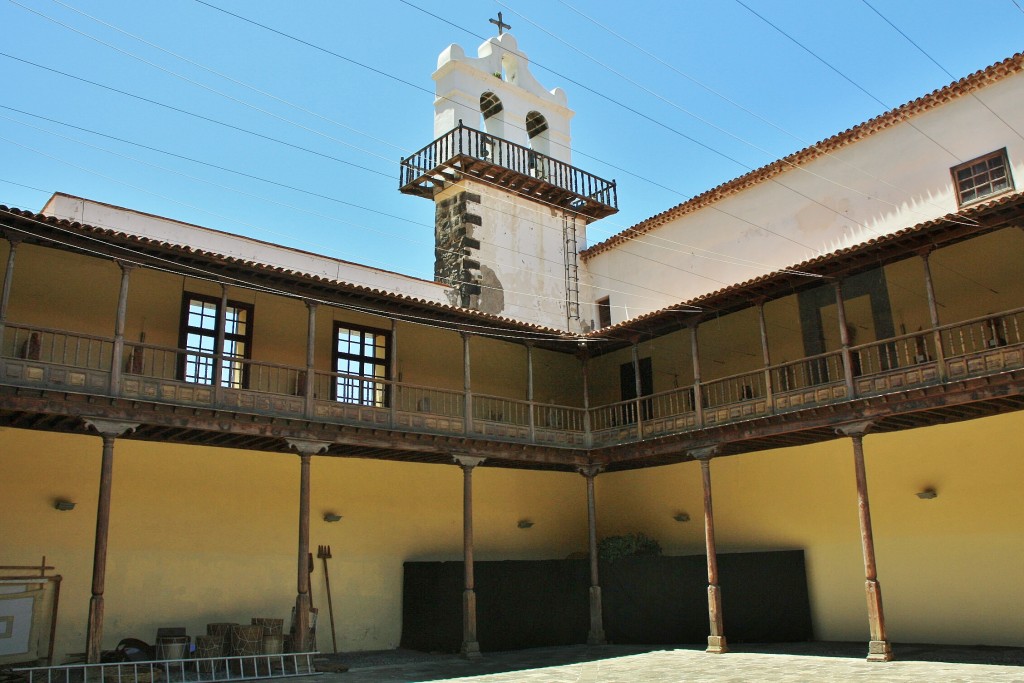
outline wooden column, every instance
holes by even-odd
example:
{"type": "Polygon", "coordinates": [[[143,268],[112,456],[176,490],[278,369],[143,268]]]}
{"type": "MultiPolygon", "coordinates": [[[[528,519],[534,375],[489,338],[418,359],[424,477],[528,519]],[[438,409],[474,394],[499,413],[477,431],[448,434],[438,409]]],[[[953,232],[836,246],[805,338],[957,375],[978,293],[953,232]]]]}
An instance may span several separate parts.
{"type": "Polygon", "coordinates": [[[124,364],[124,335],[130,274],[135,265],[124,262],[118,261],[118,265],[121,270],[121,281],[115,323],[115,332],[111,363],[109,393],[117,396],[120,392],[121,377],[124,364]]]}
{"type": "Polygon", "coordinates": [[[841,352],[844,371],[844,375],[847,394],[847,398],[851,399],[855,397],[855,390],[853,374],[853,366],[850,345],[849,331],[847,325],[841,282],[837,280],[834,284],[837,308],[838,323],[842,348],[841,352]]]}
{"type": "Polygon", "coordinates": [[[391,321],[391,327],[388,376],[390,382],[387,392],[387,403],[389,407],[389,424],[393,429],[397,423],[398,397],[398,349],[397,320],[393,318],[391,321]]]}
{"type": "Polygon", "coordinates": [[[536,442],[535,410],[534,409],[535,393],[533,363],[533,342],[526,342],[527,384],[528,422],[529,436],[531,443],[536,442]]]}
{"type": "Polygon", "coordinates": [[[771,368],[771,362],[770,351],[768,342],[767,329],[764,307],[764,301],[759,301],[757,307],[760,335],[764,367],[764,378],[766,390],[766,397],[767,407],[769,412],[774,412],[774,391],[771,368]]]}
{"type": "Polygon", "coordinates": [[[940,380],[945,380],[947,376],[947,370],[945,361],[943,341],[939,328],[940,324],[937,301],[935,294],[929,259],[930,252],[926,250],[920,254],[922,260],[930,318],[933,331],[937,370],[940,380]]]}
{"type": "Polygon", "coordinates": [[[108,544],[114,449],[114,443],[116,438],[136,429],[140,424],[95,418],[83,418],[86,426],[95,429],[102,438],[103,443],[95,536],[92,580],[87,627],[86,662],[91,664],[100,662],[103,634],[105,573],[108,544]]]}
{"type": "Polygon", "coordinates": [[[309,642],[311,599],[310,595],[309,564],[310,463],[312,455],[324,452],[330,447],[330,442],[301,439],[287,439],[288,444],[300,454],[300,484],[298,536],[297,588],[293,640],[293,652],[305,652],[315,650],[317,644],[309,642]]]}
{"type": "Polygon", "coordinates": [[[4,330],[7,318],[15,264],[15,260],[17,248],[21,241],[19,237],[6,236],[10,246],[2,288],[0,291],[0,349],[2,345],[4,330]]]}
{"type": "Polygon", "coordinates": [[[602,645],[607,642],[603,628],[603,614],[601,588],[599,583],[598,562],[598,549],[596,523],[595,476],[604,469],[599,465],[590,465],[577,470],[586,478],[588,510],[588,541],[590,568],[590,585],[589,596],[590,618],[590,630],[588,636],[588,645],[602,645]]]}
{"type": "Polygon", "coordinates": [[[708,580],[708,604],[710,631],[706,653],[722,654],[728,651],[727,641],[724,634],[721,590],[718,581],[718,571],[713,512],[710,467],[710,459],[717,453],[718,447],[710,447],[691,451],[691,455],[700,462],[702,477],[708,580]]]}
{"type": "Polygon", "coordinates": [[[464,430],[467,435],[473,432],[473,404],[471,386],[470,333],[462,332],[464,365],[464,430]]]}
{"type": "Polygon", "coordinates": [[[221,297],[219,305],[219,313],[217,321],[217,328],[213,380],[213,386],[214,404],[218,406],[221,404],[222,390],[222,377],[224,358],[224,349],[226,329],[226,319],[228,303],[228,290],[227,285],[221,284],[221,297]]]}
{"type": "Polygon", "coordinates": [[[589,382],[589,351],[584,342],[581,342],[578,354],[581,365],[582,384],[583,422],[584,436],[585,444],[589,447],[593,445],[592,424],[590,409],[589,382]]]}
{"type": "Polygon", "coordinates": [[[697,425],[700,426],[704,424],[701,388],[701,370],[699,354],[698,333],[698,322],[694,322],[690,327],[691,337],[691,350],[694,381],[693,394],[695,417],[697,425]]]}
{"type": "Polygon", "coordinates": [[[836,428],[837,433],[851,437],[853,445],[859,520],[866,581],[865,585],[870,633],[868,661],[890,661],[892,657],[891,643],[887,639],[885,625],[881,589],[878,581],[869,501],[863,450],[863,437],[869,430],[872,425],[868,420],[836,428]]]}
{"type": "Polygon", "coordinates": [[[631,356],[634,373],[635,406],[636,414],[637,438],[643,439],[642,391],[642,383],[640,375],[639,354],[638,342],[634,340],[631,345],[631,356]]]}
{"type": "Polygon", "coordinates": [[[307,335],[306,358],[305,381],[303,389],[304,395],[304,413],[307,418],[313,418],[315,411],[315,350],[317,302],[311,301],[306,301],[307,313],[307,335]]]}
{"type": "Polygon", "coordinates": [[[464,573],[463,614],[463,638],[461,652],[464,657],[470,659],[481,658],[481,654],[477,637],[477,619],[473,553],[474,549],[473,536],[472,487],[472,477],[473,469],[485,460],[481,457],[464,455],[457,455],[453,458],[463,471],[464,573]]]}

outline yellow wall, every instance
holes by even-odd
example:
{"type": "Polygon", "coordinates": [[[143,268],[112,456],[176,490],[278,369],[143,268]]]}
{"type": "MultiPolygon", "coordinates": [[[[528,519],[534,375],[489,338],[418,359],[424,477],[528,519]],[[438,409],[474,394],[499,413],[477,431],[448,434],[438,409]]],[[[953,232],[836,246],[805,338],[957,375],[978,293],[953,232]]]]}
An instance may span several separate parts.
{"type": "MultiPolygon", "coordinates": [[[[152,642],[157,626],[185,625],[191,635],[204,632],[206,622],[245,621],[254,615],[287,618],[295,598],[299,458],[291,455],[120,440],[116,443],[106,596],[105,647],[113,647],[121,637],[134,636],[152,642]]],[[[318,457],[312,463],[311,542],[314,555],[318,545],[331,545],[330,573],[340,648],[347,651],[396,647],[400,638],[403,562],[409,560],[459,560],[462,552],[462,474],[458,467],[318,457]],[[344,516],[332,525],[321,520],[328,510],[344,516]]],[[[99,437],[57,434],[0,428],[0,461],[3,467],[4,513],[0,518],[3,564],[37,564],[43,554],[63,577],[56,658],[83,650],[90,582],[101,442],[99,437]],[[77,502],[76,510],[62,513],[52,507],[55,497],[77,502]]],[[[586,549],[586,506],[584,480],[578,475],[481,467],[474,474],[477,559],[559,559],[586,549]],[[517,529],[517,520],[528,518],[536,523],[530,530],[517,529]]],[[[322,609],[319,648],[330,649],[322,565],[318,559],[313,577],[313,602],[322,609]]]]}
{"type": "MultiPolygon", "coordinates": [[[[898,642],[1024,645],[1024,633],[1020,628],[1024,602],[1020,581],[1024,567],[1024,513],[1019,490],[1024,473],[1019,435],[1024,427],[1024,414],[1017,413],[966,422],[866,437],[864,443],[879,576],[890,638],[898,642]],[[934,500],[919,500],[914,493],[932,487],[939,493],[934,500]]],[[[824,640],[867,640],[868,632],[851,441],[842,439],[820,444],[716,459],[711,462],[716,533],[720,552],[804,548],[816,638],[824,640]]],[[[602,475],[596,478],[601,536],[640,531],[658,538],[667,554],[702,554],[704,550],[700,469],[696,462],[666,467],[602,475]],[[680,524],[671,518],[677,511],[690,513],[691,522],[680,524]]]]}

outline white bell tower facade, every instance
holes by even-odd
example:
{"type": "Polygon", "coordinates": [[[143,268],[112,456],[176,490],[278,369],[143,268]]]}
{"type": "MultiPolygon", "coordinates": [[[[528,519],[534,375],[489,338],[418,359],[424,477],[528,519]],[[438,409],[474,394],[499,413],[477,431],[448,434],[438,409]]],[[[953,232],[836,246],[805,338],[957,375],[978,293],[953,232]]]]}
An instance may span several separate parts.
{"type": "Polygon", "coordinates": [[[499,35],[480,44],[476,57],[467,57],[461,47],[452,44],[440,54],[433,78],[435,82],[434,142],[402,162],[401,192],[432,198],[435,204],[435,280],[451,285],[451,304],[571,332],[586,331],[580,310],[578,252],[585,248],[587,223],[618,211],[615,184],[572,166],[570,124],[573,113],[561,88],[548,91],[530,73],[528,60],[499,21],[499,35]]]}

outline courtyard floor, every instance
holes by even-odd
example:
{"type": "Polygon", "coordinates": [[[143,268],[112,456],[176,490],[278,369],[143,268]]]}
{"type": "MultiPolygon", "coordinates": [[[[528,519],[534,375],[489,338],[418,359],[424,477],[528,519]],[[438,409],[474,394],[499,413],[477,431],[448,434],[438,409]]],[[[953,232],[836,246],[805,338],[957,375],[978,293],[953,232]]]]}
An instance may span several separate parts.
{"type": "Polygon", "coordinates": [[[887,663],[870,663],[865,660],[867,645],[860,643],[787,643],[762,645],[742,644],[733,646],[730,654],[712,656],[693,646],[571,646],[488,653],[480,660],[468,661],[454,655],[430,654],[402,650],[329,656],[327,664],[340,663],[350,667],[346,673],[326,673],[314,680],[324,683],[405,683],[432,681],[555,683],[662,683],[688,681],[949,681],[1024,682],[1024,648],[894,645],[895,660],[887,663]]]}

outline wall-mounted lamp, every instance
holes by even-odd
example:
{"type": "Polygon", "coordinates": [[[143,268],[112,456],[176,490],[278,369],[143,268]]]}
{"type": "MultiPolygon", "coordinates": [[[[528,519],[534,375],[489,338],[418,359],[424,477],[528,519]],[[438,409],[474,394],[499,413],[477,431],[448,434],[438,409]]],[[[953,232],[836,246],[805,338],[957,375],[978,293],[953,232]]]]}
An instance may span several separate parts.
{"type": "Polygon", "coordinates": [[[521,520],[517,523],[518,528],[522,529],[526,529],[530,528],[534,526],[534,522],[525,519],[521,520]]]}
{"type": "Polygon", "coordinates": [[[340,521],[342,518],[342,516],[332,512],[328,512],[330,513],[325,513],[323,518],[325,522],[331,523],[340,521]]]}
{"type": "Polygon", "coordinates": [[[673,516],[673,519],[678,522],[686,522],[690,521],[690,517],[687,513],[683,512],[679,512],[673,516]]]}
{"type": "Polygon", "coordinates": [[[933,488],[929,488],[919,492],[915,494],[918,498],[925,500],[933,499],[937,497],[937,492],[933,488]]]}
{"type": "Polygon", "coordinates": [[[55,509],[62,511],[71,511],[76,507],[76,503],[69,501],[61,499],[57,499],[54,503],[55,509]]]}

